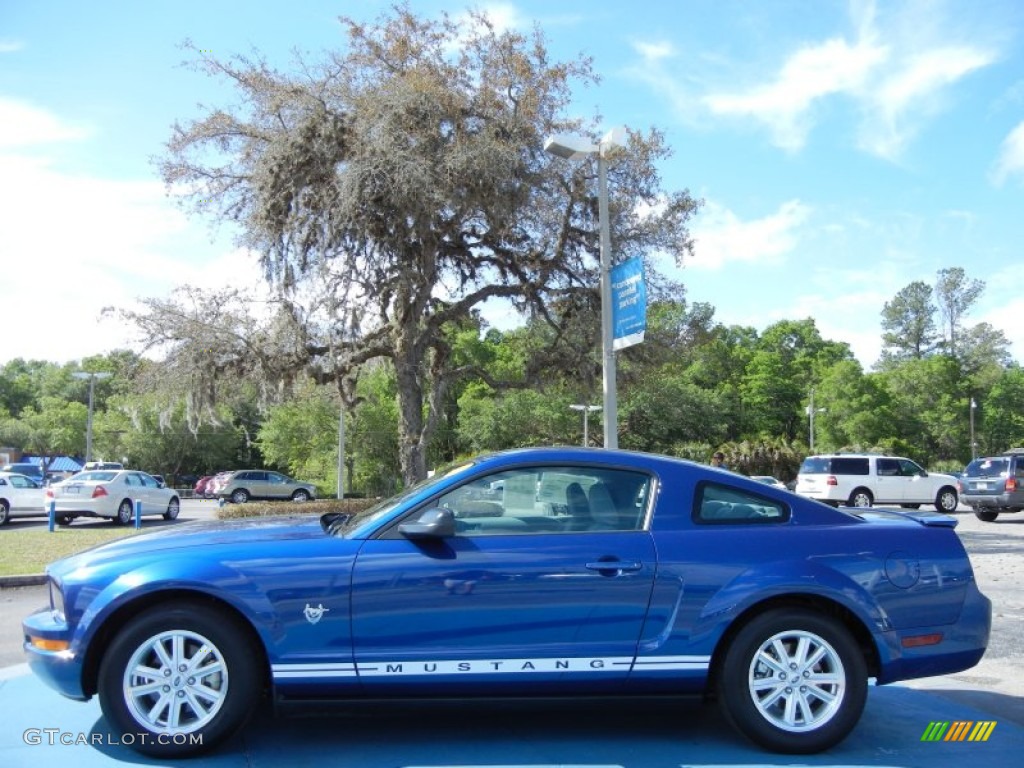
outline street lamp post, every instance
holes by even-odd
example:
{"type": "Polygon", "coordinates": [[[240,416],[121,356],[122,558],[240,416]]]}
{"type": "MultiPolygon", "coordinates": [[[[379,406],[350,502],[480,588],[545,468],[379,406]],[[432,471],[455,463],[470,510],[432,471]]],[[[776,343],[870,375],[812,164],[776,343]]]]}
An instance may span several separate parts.
{"type": "Polygon", "coordinates": [[[72,372],[73,377],[79,379],[89,379],[88,409],[86,437],[86,445],[85,462],[91,461],[92,455],[93,412],[94,402],[94,387],[96,379],[102,379],[109,378],[112,374],[108,372],[72,372]]]}
{"type": "Polygon", "coordinates": [[[616,365],[613,346],[611,275],[612,265],[607,180],[607,156],[614,148],[622,145],[624,130],[614,129],[604,136],[599,144],[594,144],[585,137],[573,135],[559,135],[548,138],[544,144],[544,151],[565,159],[573,159],[593,155],[597,158],[599,189],[600,250],[600,273],[603,373],[604,445],[608,450],[618,448],[617,424],[616,365]]]}
{"type": "Polygon", "coordinates": [[[815,434],[815,428],[814,426],[816,413],[823,413],[827,410],[824,408],[814,408],[814,388],[810,389],[810,401],[805,410],[809,417],[809,449],[812,454],[814,450],[815,434]]]}
{"type": "Polygon", "coordinates": [[[589,445],[589,413],[601,410],[602,406],[579,404],[570,404],[570,409],[577,411],[582,411],[583,415],[583,446],[586,447],[589,445]]]}
{"type": "Polygon", "coordinates": [[[978,405],[972,396],[970,404],[970,432],[971,450],[972,462],[976,457],[975,423],[975,411],[978,405]]]}

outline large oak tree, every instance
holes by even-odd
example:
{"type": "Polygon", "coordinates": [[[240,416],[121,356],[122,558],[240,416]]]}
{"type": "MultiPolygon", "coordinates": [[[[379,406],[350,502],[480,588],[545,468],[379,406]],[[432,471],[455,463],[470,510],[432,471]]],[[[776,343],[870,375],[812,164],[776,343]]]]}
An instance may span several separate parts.
{"type": "MultiPolygon", "coordinates": [[[[375,357],[391,360],[397,376],[401,465],[407,483],[426,475],[425,451],[447,393],[457,378],[480,373],[453,362],[449,328],[475,313],[487,300],[506,299],[514,309],[558,323],[549,307],[597,284],[598,226],[594,160],[567,162],[543,153],[546,136],[573,131],[598,138],[597,122],[569,116],[574,86],[596,81],[590,60],[551,61],[542,32],[497,31],[481,14],[471,14],[460,24],[447,16],[427,21],[400,5],[371,25],[342,17],[347,45],[316,63],[299,60],[293,73],[278,72],[257,56],[221,60],[193,48],[201,71],[230,80],[240,95],[237,107],[212,108],[197,120],[175,126],[161,168],[165,181],[198,213],[235,223],[241,243],[257,253],[283,310],[276,316],[291,321],[290,342],[264,370],[305,369],[323,380],[341,380],[375,357]]],[[[630,132],[628,144],[611,162],[609,176],[613,252],[628,256],[662,251],[680,258],[692,248],[686,224],[697,205],[686,191],[665,192],[655,164],[669,153],[658,131],[630,132]]],[[[169,358],[194,347],[182,341],[167,347],[169,358]]]]}

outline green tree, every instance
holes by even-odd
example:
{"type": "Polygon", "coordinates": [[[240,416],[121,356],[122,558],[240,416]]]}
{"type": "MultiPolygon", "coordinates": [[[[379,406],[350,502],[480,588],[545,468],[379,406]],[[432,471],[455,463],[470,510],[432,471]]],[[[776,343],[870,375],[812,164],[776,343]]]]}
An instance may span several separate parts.
{"type": "Polygon", "coordinates": [[[937,303],[943,322],[944,349],[951,357],[958,358],[962,353],[960,336],[962,331],[964,318],[970,311],[983,292],[985,285],[983,281],[969,278],[961,267],[939,270],[934,291],[937,303]]]}
{"type": "Polygon", "coordinates": [[[895,297],[883,306],[882,315],[883,342],[882,365],[889,365],[908,359],[920,359],[932,353],[935,349],[939,338],[934,319],[936,310],[932,287],[923,281],[914,281],[900,290],[895,297]]]}

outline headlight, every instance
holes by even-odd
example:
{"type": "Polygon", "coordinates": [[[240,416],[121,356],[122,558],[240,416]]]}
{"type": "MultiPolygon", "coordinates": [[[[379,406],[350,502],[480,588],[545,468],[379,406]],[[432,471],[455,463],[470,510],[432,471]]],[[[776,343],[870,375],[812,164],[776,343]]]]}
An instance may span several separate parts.
{"type": "Polygon", "coordinates": [[[63,623],[66,621],[64,600],[62,592],[59,586],[52,580],[48,581],[50,606],[54,619],[63,623]]]}

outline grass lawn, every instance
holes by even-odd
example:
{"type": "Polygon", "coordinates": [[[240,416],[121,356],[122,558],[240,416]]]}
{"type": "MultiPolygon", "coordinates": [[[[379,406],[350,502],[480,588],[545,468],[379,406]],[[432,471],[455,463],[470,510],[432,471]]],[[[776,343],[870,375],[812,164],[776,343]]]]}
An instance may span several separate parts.
{"type": "Polygon", "coordinates": [[[57,528],[53,533],[46,530],[14,531],[0,529],[0,576],[41,574],[46,564],[71,554],[79,552],[105,542],[142,532],[134,529],[114,528],[94,529],[57,528]]]}

